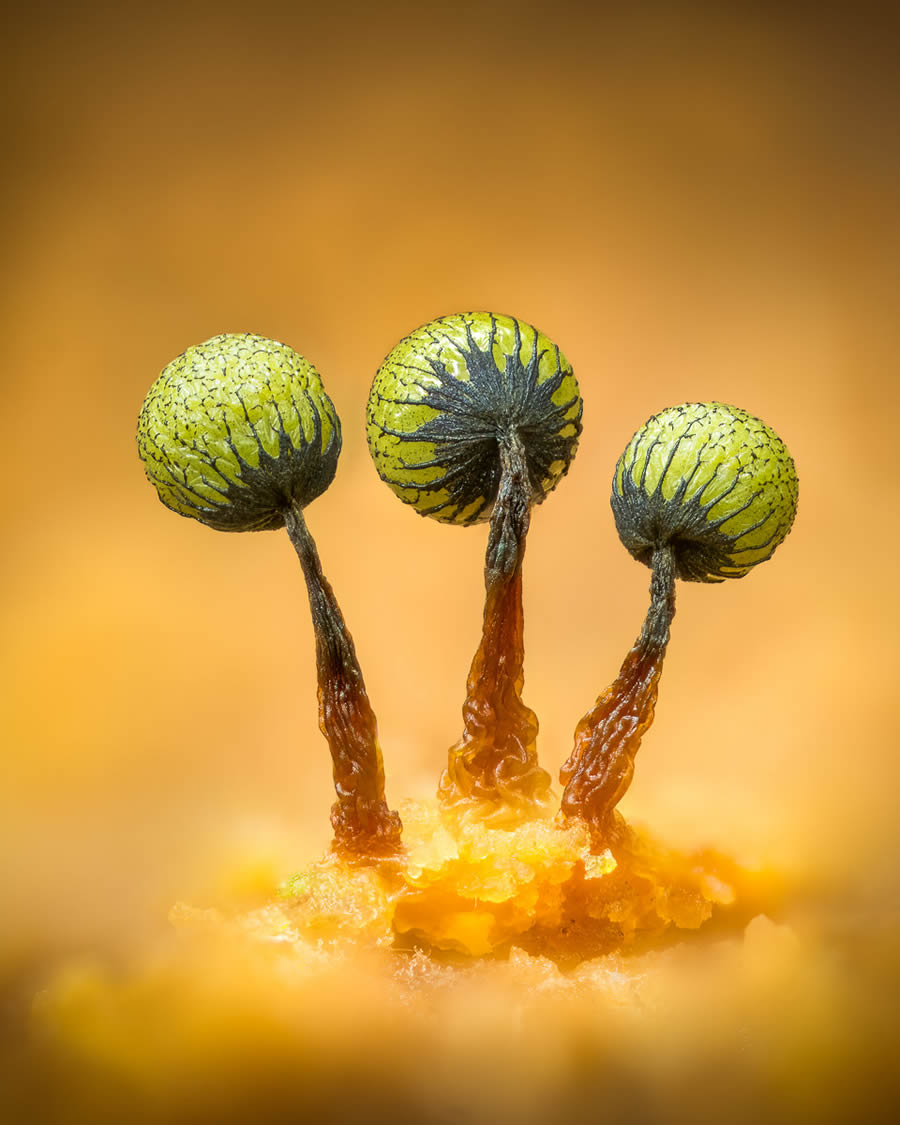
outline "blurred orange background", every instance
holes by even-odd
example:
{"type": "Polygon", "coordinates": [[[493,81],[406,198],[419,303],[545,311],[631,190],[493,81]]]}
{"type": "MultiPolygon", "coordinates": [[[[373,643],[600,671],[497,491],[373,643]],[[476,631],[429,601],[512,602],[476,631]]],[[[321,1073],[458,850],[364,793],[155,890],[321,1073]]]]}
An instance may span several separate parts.
{"type": "Polygon", "coordinates": [[[258,855],[285,876],[328,844],[331,764],[316,723],[313,637],[298,563],[283,532],[224,536],[165,511],[144,478],[133,438],[138,408],[154,377],[184,348],[220,332],[251,331],[286,341],[317,364],[344,423],[344,451],[335,483],[307,518],[353,634],[380,724],[391,801],[431,793],[459,726],[465,678],[480,632],[484,530],[438,526],[403,507],[377,478],[366,449],[362,412],[380,360],[406,331],[442,313],[481,308],[516,314],[548,332],[574,364],[585,399],[583,442],[569,476],[534,517],[526,560],[527,701],[540,715],[542,763],[555,772],[570,750],[573,725],[617,671],[646,611],[648,574],[618,545],[607,500],[613,464],[634,430],[654,411],[690,399],[731,401],[766,419],[788,442],[802,479],[799,519],[776,558],[744,581],[714,587],[682,585],[658,713],[622,811],[678,844],[706,843],[798,874],[826,900],[897,915],[896,519],[898,82],[887,22],[857,7],[842,17],[814,7],[530,4],[281,4],[260,0],[253,5],[45,6],[19,13],[8,42],[6,300],[4,381],[2,731],[0,951],[8,963],[78,949],[120,949],[163,927],[174,898],[204,899],[230,856],[258,855]]]}

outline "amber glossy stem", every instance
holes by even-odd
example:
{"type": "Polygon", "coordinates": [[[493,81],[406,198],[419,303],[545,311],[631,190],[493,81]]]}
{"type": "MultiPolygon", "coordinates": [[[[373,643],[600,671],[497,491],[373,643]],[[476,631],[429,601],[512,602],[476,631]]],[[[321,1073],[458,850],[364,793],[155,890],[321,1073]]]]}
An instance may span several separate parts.
{"type": "Polygon", "coordinates": [[[338,799],[331,810],[331,821],[335,834],[333,849],[350,857],[375,858],[398,854],[401,848],[401,822],[397,813],[389,809],[385,798],[383,762],[377,735],[377,722],[367,695],[354,644],[331,588],[323,573],[318,553],[299,506],[292,506],[284,512],[287,531],[300,561],[306,582],[315,636],[318,683],[319,726],[329,745],[333,764],[333,777],[338,799]]]}
{"type": "Polygon", "coordinates": [[[539,720],[520,698],[524,682],[524,625],[522,595],[522,566],[530,517],[531,493],[523,447],[517,434],[510,435],[501,445],[501,480],[491,519],[485,566],[486,598],[481,641],[470,668],[463,711],[464,729],[461,739],[449,750],[448,764],[440,779],[438,795],[444,805],[462,811],[468,806],[510,806],[523,810],[546,802],[552,778],[538,765],[536,747],[539,720]]]}
{"type": "Polygon", "coordinates": [[[576,727],[574,749],[559,774],[564,787],[561,810],[564,817],[577,817],[588,822],[596,837],[610,836],[613,826],[613,811],[631,784],[635,758],[644,734],[653,722],[659,680],[675,611],[675,566],[671,547],[665,546],[655,550],[652,557],[651,602],[640,635],[625,659],[617,678],[598,698],[595,705],[582,719],[576,727]]]}

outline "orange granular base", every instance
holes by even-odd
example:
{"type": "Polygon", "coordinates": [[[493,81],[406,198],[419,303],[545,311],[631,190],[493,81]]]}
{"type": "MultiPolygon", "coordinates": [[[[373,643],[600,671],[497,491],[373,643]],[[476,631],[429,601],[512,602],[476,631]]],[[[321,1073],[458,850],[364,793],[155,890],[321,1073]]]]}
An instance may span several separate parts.
{"type": "MultiPolygon", "coordinates": [[[[231,921],[255,937],[303,946],[337,942],[380,948],[418,949],[467,957],[502,956],[515,946],[565,965],[616,951],[644,949],[676,930],[697,930],[718,913],[742,925],[760,909],[762,878],[743,871],[734,861],[710,849],[687,854],[669,850],[619,819],[615,849],[593,854],[590,832],[581,821],[560,822],[551,815],[538,816],[507,827],[491,827],[475,816],[459,819],[429,802],[407,802],[401,807],[406,854],[396,862],[362,866],[334,854],[294,875],[269,904],[231,921]]],[[[182,906],[172,916],[177,926],[191,928],[211,916],[182,906]]]]}

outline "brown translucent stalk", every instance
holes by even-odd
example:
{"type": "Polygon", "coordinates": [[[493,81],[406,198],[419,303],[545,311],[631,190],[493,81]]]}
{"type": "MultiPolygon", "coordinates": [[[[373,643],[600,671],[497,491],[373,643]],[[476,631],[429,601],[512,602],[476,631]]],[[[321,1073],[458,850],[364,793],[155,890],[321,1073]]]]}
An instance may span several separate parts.
{"type": "Polygon", "coordinates": [[[285,511],[285,525],[304,572],[315,634],[318,683],[319,727],[327,740],[332,757],[334,783],[338,798],[330,813],[335,836],[333,850],[349,857],[374,858],[396,855],[401,849],[401,822],[397,813],[389,809],[385,798],[383,762],[377,736],[377,722],[367,694],[353,643],[331,587],[323,573],[318,553],[299,506],[293,505],[285,511]]]}
{"type": "Polygon", "coordinates": [[[578,817],[589,823],[595,836],[608,837],[614,834],[613,810],[632,783],[635,758],[645,733],[653,722],[659,680],[675,611],[675,586],[674,559],[670,546],[655,549],[652,559],[651,603],[639,637],[623,663],[617,680],[599,696],[593,709],[584,716],[576,728],[574,748],[559,777],[565,786],[560,810],[565,817],[578,817]]]}
{"type": "Polygon", "coordinates": [[[449,750],[448,764],[440,779],[438,795],[444,805],[461,811],[486,806],[511,807],[522,811],[546,803],[551,782],[550,775],[538,765],[536,747],[538,719],[520,698],[524,682],[524,625],[522,595],[522,565],[530,516],[531,493],[522,443],[516,434],[501,445],[501,480],[492,515],[485,563],[486,600],[481,642],[471,665],[463,710],[464,730],[459,742],[449,750]]]}

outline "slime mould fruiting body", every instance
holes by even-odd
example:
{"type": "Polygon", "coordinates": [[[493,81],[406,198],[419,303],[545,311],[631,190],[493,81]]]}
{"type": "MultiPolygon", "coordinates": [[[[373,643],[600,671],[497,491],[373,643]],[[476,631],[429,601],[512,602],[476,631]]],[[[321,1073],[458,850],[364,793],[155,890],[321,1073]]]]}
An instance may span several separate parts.
{"type": "Polygon", "coordinates": [[[769,558],[791,529],[797,507],[798,483],[794,464],[783,442],[771,428],[742,409],[715,402],[683,404],[660,412],[639,429],[618,461],[614,475],[611,502],[619,537],[633,556],[651,567],[651,603],[641,632],[615,680],[577,726],[573,752],[561,771],[563,815],[588,819],[601,839],[615,835],[614,809],[632,781],[636,751],[653,718],[661,672],[675,610],[675,578],[712,583],[745,575],[757,564],[769,558]]]}
{"type": "Polygon", "coordinates": [[[218,530],[247,531],[286,527],[301,564],[307,587],[316,641],[320,726],[329,744],[338,799],[331,813],[337,846],[352,854],[380,856],[394,854],[400,846],[400,818],[386,807],[384,773],[375,717],[367,696],[353,643],[305,522],[302,510],[322,493],[333,480],[341,447],[340,422],[315,367],[287,346],[255,335],[225,334],[192,347],[167,366],[151,388],[139,413],[138,442],[146,472],[165,506],[218,530]]]}
{"type": "MultiPolygon", "coordinates": [[[[574,372],[558,347],[538,329],[513,317],[484,312],[444,316],[410,333],[388,354],[373,380],[367,411],[368,442],[377,471],[398,497],[421,514],[458,526],[490,521],[484,571],[486,595],[481,639],[469,672],[461,735],[440,778],[438,813],[407,807],[407,834],[387,804],[377,727],[352,642],[304,520],[303,509],[329,487],[341,447],[340,423],[315,368],[285,345],[251,335],[220,335],[180,355],[155,381],[141,410],[137,441],[147,474],[166,507],[222,531],[286,528],[304,571],[316,640],[320,726],[330,746],[335,786],[333,859],[357,871],[349,882],[326,874],[316,885],[332,904],[337,884],[346,895],[374,893],[394,933],[424,934],[441,947],[486,953],[511,934],[553,934],[563,913],[578,914],[622,932],[666,924],[696,926],[731,893],[709,865],[678,864],[630,830],[616,810],[633,776],[635,757],[653,715],[674,612],[676,579],[711,582],[742,576],[770,556],[791,529],[797,505],[797,477],[790,455],[773,429],[741,409],[719,403],[690,403],[663,410],[637,431],[615,467],[611,503],[618,535],[633,556],[651,568],[650,606],[640,633],[616,677],[576,727],[573,751],[559,774],[565,787],[554,819],[549,774],[537,762],[537,718],[521,699],[524,676],[522,568],[531,509],[559,484],[574,457],[581,434],[582,400],[574,372]],[[403,893],[369,882],[364,869],[405,880],[403,893]],[[686,893],[697,909],[675,907],[686,893]]],[[[297,879],[307,902],[317,901],[305,876],[297,879]]]]}
{"type": "Polygon", "coordinates": [[[448,523],[467,524],[490,519],[485,565],[486,598],[482,636],[469,673],[462,737],[451,750],[438,792],[444,806],[501,819],[549,801],[550,777],[536,761],[537,717],[520,699],[524,676],[522,564],[532,504],[540,503],[568,470],[581,432],[582,401],[573,370],[556,345],[534,327],[514,318],[490,313],[468,313],[445,317],[420,327],[395,346],[374,378],[367,415],[369,445],[378,473],[400,498],[421,513],[448,523]]]}

